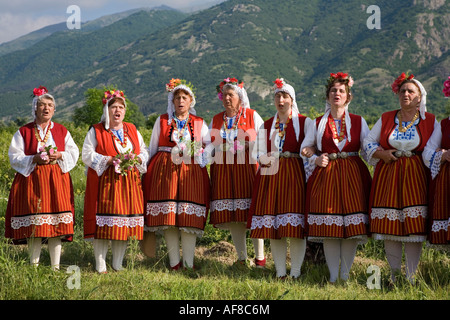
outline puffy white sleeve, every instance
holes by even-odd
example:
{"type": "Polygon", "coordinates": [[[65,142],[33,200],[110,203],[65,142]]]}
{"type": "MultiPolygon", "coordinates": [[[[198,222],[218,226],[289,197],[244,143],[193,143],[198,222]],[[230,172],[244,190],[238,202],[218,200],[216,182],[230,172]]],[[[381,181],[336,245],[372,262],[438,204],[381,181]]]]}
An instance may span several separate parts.
{"type": "Polygon", "coordinates": [[[205,145],[204,152],[198,155],[194,155],[196,163],[198,163],[202,168],[206,166],[210,160],[210,158],[206,150],[209,150],[209,145],[211,145],[211,141],[210,130],[205,121],[203,120],[201,131],[201,136],[202,138],[201,143],[205,145]]]}
{"type": "Polygon", "coordinates": [[[57,161],[57,162],[61,169],[63,173],[66,173],[70,171],[76,166],[79,156],[79,149],[77,145],[75,143],[69,131],[68,130],[65,139],[65,151],[61,152],[62,156],[62,158],[58,160],[57,161]]]}
{"type": "Polygon", "coordinates": [[[261,156],[267,154],[268,150],[267,151],[267,146],[266,137],[267,137],[265,128],[264,127],[264,122],[259,128],[257,132],[256,143],[256,158],[259,162],[261,156]]]}
{"type": "Polygon", "coordinates": [[[361,142],[360,149],[360,154],[362,158],[366,161],[368,161],[368,157],[364,147],[364,141],[367,136],[370,132],[370,130],[365,119],[362,116],[361,119],[361,125],[360,142],[361,142]]]}
{"type": "Polygon", "coordinates": [[[152,130],[151,139],[149,144],[148,151],[149,161],[158,151],[159,142],[160,132],[160,117],[158,117],[157,120],[156,120],[152,130]]]}
{"type": "Polygon", "coordinates": [[[380,159],[376,158],[373,157],[373,155],[377,150],[377,149],[380,145],[380,139],[382,123],[381,118],[380,118],[373,127],[363,141],[363,148],[365,155],[366,153],[367,161],[368,163],[373,166],[377,166],[376,165],[380,159]]]}
{"type": "Polygon", "coordinates": [[[95,129],[91,128],[88,132],[85,138],[82,149],[82,160],[85,165],[95,170],[98,176],[101,176],[108,167],[107,163],[110,157],[108,156],[102,155],[96,152],[97,142],[96,138],[95,129]]]}
{"type": "Polygon", "coordinates": [[[315,124],[315,120],[308,118],[305,122],[305,126],[304,130],[305,136],[300,149],[300,156],[302,157],[305,171],[306,182],[312,174],[316,167],[315,159],[319,156],[315,154],[308,158],[301,154],[301,150],[307,147],[311,147],[315,148],[317,147],[316,140],[316,133],[317,129],[315,124]]]}
{"type": "Polygon", "coordinates": [[[11,144],[8,151],[8,154],[11,166],[14,170],[26,177],[28,177],[34,169],[36,165],[33,161],[34,155],[29,156],[25,154],[25,147],[23,137],[18,130],[14,135],[12,139],[11,144]]]}
{"type": "Polygon", "coordinates": [[[441,159],[443,152],[439,149],[441,148],[442,134],[441,128],[439,123],[435,124],[434,130],[426,145],[422,154],[422,156],[424,163],[431,170],[432,180],[436,177],[440,170],[441,163],[441,159]]]}
{"type": "Polygon", "coordinates": [[[147,172],[147,165],[149,158],[149,156],[147,148],[144,140],[140,132],[138,130],[137,132],[139,143],[140,149],[140,153],[138,156],[141,160],[141,164],[137,164],[136,166],[140,173],[143,174],[147,172]]]}

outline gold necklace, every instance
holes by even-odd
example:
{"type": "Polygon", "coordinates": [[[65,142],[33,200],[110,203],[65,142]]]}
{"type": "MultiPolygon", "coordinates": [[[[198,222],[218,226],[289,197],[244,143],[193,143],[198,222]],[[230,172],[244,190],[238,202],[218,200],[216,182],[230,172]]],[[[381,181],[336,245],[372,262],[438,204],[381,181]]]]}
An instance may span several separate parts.
{"type": "Polygon", "coordinates": [[[417,111],[410,123],[405,127],[403,127],[401,114],[401,110],[398,114],[399,126],[398,130],[403,133],[407,131],[407,130],[413,126],[419,115],[419,111],[417,111]]]}
{"type": "Polygon", "coordinates": [[[46,143],[49,138],[50,134],[50,126],[51,124],[48,125],[47,130],[45,134],[45,136],[43,140],[40,138],[39,130],[38,132],[37,124],[35,122],[35,136],[38,141],[38,142],[41,146],[45,146],[46,143]]]}

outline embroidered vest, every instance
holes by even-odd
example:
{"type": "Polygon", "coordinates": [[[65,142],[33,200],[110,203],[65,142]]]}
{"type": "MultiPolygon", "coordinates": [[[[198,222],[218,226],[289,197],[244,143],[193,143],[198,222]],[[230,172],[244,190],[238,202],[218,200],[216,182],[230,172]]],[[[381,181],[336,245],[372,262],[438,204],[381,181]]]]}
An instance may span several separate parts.
{"type": "MultiPolygon", "coordinates": [[[[31,122],[23,126],[19,130],[24,140],[25,149],[24,151],[26,155],[35,155],[38,147],[38,141],[35,135],[35,122],[31,122]]],[[[67,129],[62,125],[57,123],[53,123],[53,128],[51,129],[51,133],[56,145],[57,149],[61,152],[65,150],[65,138],[67,133],[67,129]]]]}
{"type": "MultiPolygon", "coordinates": [[[[257,132],[259,128],[255,128],[254,117],[254,109],[244,108],[245,118],[243,113],[238,122],[237,128],[242,130],[238,130],[237,140],[254,141],[256,140],[257,132]]],[[[220,130],[223,126],[223,119],[225,112],[225,110],[213,117],[212,125],[212,129],[220,130]]],[[[214,142],[217,134],[211,134],[211,141],[214,142]]]]}
{"type": "MultiPolygon", "coordinates": [[[[304,139],[304,128],[306,117],[299,114],[298,116],[300,133],[299,131],[299,138],[297,142],[295,131],[292,120],[289,123],[286,129],[285,137],[285,141],[283,145],[283,152],[288,151],[294,153],[299,153],[302,142],[304,139]]],[[[264,122],[264,128],[266,131],[266,138],[267,148],[268,152],[278,151],[277,146],[273,151],[272,146],[272,140],[270,140],[270,133],[272,126],[274,120],[275,122],[275,117],[272,118],[264,122]]]]}
{"type": "MultiPolygon", "coordinates": [[[[380,145],[385,149],[394,149],[389,143],[389,137],[393,131],[396,127],[395,119],[396,115],[399,110],[394,110],[382,114],[382,126],[380,136],[380,145]]],[[[418,134],[420,139],[420,144],[414,151],[422,152],[426,145],[426,144],[432,133],[434,129],[435,117],[433,114],[426,112],[426,117],[425,121],[420,118],[418,125],[416,126],[416,130],[418,134]]]]}
{"type": "MultiPolygon", "coordinates": [[[[347,140],[347,141],[344,147],[341,151],[350,152],[358,152],[360,148],[361,143],[360,139],[361,131],[361,116],[349,113],[351,124],[350,135],[351,133],[351,141],[347,140]]],[[[333,140],[333,133],[331,127],[327,124],[324,133],[322,137],[322,152],[331,153],[336,153],[340,152],[333,140]]],[[[318,127],[321,120],[323,116],[316,118],[316,127],[318,127]]]]}

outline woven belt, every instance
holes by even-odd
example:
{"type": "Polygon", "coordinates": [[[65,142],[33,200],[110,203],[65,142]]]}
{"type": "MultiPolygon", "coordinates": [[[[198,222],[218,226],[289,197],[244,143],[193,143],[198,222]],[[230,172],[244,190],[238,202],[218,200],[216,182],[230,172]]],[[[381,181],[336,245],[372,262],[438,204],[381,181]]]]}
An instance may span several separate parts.
{"type": "Polygon", "coordinates": [[[162,146],[158,147],[158,152],[166,152],[171,153],[172,151],[172,147],[167,147],[162,146]]]}
{"type": "Polygon", "coordinates": [[[277,158],[300,158],[300,155],[298,153],[294,153],[287,151],[283,152],[272,152],[271,155],[277,158]]]}
{"type": "Polygon", "coordinates": [[[398,158],[403,157],[408,157],[408,158],[413,156],[417,154],[411,151],[406,151],[398,150],[394,152],[394,156],[398,158]]]}
{"type": "Polygon", "coordinates": [[[357,152],[341,152],[339,153],[332,153],[328,154],[329,159],[331,160],[335,160],[339,158],[344,159],[345,159],[351,156],[359,156],[359,153],[357,152]]]}

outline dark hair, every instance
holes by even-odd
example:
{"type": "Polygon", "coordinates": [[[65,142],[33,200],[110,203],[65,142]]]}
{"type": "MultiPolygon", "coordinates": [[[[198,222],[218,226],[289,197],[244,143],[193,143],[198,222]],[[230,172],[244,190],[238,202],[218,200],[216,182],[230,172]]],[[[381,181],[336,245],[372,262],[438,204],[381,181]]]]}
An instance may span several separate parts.
{"type": "Polygon", "coordinates": [[[117,101],[120,101],[124,106],[125,108],[126,106],[124,99],[123,99],[119,97],[115,97],[111,99],[108,103],[108,107],[112,105],[117,101]]]}
{"type": "Polygon", "coordinates": [[[348,79],[346,79],[338,78],[334,80],[330,82],[329,82],[326,88],[326,95],[325,97],[327,101],[331,90],[334,86],[336,83],[343,84],[345,85],[347,96],[346,104],[350,103],[352,101],[353,97],[353,95],[350,88],[348,84],[348,79]]]}

